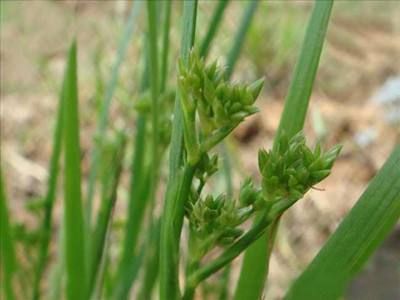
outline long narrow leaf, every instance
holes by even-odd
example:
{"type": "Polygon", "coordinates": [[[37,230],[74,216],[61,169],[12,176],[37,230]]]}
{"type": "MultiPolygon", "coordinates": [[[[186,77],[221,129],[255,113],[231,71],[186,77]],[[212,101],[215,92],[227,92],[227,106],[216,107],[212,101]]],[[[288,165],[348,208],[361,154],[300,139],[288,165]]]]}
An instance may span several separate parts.
{"type": "Polygon", "coordinates": [[[110,161],[109,170],[104,178],[103,189],[103,195],[101,204],[97,219],[96,225],[93,236],[93,243],[90,267],[89,272],[89,293],[93,294],[93,290],[95,287],[97,279],[100,278],[98,271],[100,270],[100,266],[103,260],[103,255],[106,245],[106,237],[112,218],[112,214],[115,204],[117,196],[117,190],[121,174],[123,157],[125,152],[126,138],[124,132],[118,132],[117,139],[112,146],[113,147],[110,161]]]}
{"type": "Polygon", "coordinates": [[[373,179],[356,204],[341,223],[338,228],[300,277],[296,280],[285,299],[306,299],[313,300],[321,299],[332,300],[337,299],[342,295],[347,284],[366,262],[371,255],[385,239],[400,219],[400,146],[397,147],[379,172],[373,179]]]}
{"type": "Polygon", "coordinates": [[[1,287],[3,290],[5,299],[9,299],[11,300],[15,299],[13,287],[13,277],[16,270],[16,265],[15,248],[10,226],[10,219],[7,204],[5,189],[2,176],[2,172],[0,168],[0,253],[2,282],[5,284],[1,287]]]}
{"type": "MultiPolygon", "coordinates": [[[[324,40],[333,3],[333,0],[327,0],[325,1],[315,1],[315,5],[309,22],[298,62],[296,66],[285,104],[284,111],[280,121],[278,132],[275,139],[276,142],[283,131],[291,137],[303,128],[309,101],[317,70],[324,40]]],[[[279,223],[278,219],[275,224],[268,229],[266,233],[251,246],[245,253],[242,270],[258,270],[255,272],[247,273],[241,272],[242,276],[240,277],[236,294],[235,299],[241,299],[245,297],[250,300],[261,299],[265,281],[268,273],[269,258],[273,247],[274,239],[279,223]]]]}
{"type": "Polygon", "coordinates": [[[100,111],[100,115],[96,129],[95,136],[96,144],[91,155],[90,169],[89,176],[86,209],[87,222],[90,228],[92,209],[92,204],[95,190],[95,186],[99,163],[101,147],[107,127],[109,110],[110,108],[112,99],[117,86],[120,69],[129,45],[132,39],[136,26],[136,22],[140,12],[142,1],[134,1],[130,14],[117,50],[116,59],[112,67],[110,80],[108,83],[100,111]]]}
{"type": "Polygon", "coordinates": [[[80,146],[79,139],[78,97],[77,84],[77,71],[76,48],[75,41],[70,48],[65,78],[64,103],[64,152],[65,162],[64,187],[65,227],[65,235],[67,283],[66,291],[67,299],[72,300],[87,299],[87,284],[85,254],[84,221],[83,214],[81,196],[80,146]]]}
{"type": "Polygon", "coordinates": [[[35,280],[33,290],[33,299],[40,299],[40,285],[48,257],[48,249],[51,236],[52,224],[52,213],[56,195],[57,180],[59,172],[59,166],[62,147],[63,116],[63,98],[65,82],[65,78],[64,78],[59,99],[55,130],[54,130],[52,154],[50,162],[50,169],[47,188],[47,193],[45,198],[44,207],[45,211],[42,226],[42,238],[40,244],[40,250],[36,269],[35,280]]]}
{"type": "Polygon", "coordinates": [[[161,74],[160,85],[160,93],[163,93],[165,90],[167,80],[168,68],[169,40],[169,36],[171,25],[170,27],[171,12],[171,8],[172,0],[167,0],[162,2],[163,4],[163,27],[162,44],[161,65],[160,70],[161,74]]]}
{"type": "MultiPolygon", "coordinates": [[[[132,282],[126,280],[122,280],[132,269],[131,265],[140,265],[134,261],[139,257],[135,253],[137,249],[137,243],[142,222],[148,198],[149,191],[148,184],[148,171],[145,165],[145,153],[149,145],[146,141],[146,132],[148,119],[145,114],[140,113],[136,121],[136,135],[134,141],[134,149],[132,157],[130,176],[130,191],[129,202],[126,225],[124,231],[122,252],[117,271],[115,289],[119,293],[115,293],[115,299],[122,299],[126,296],[120,293],[124,291],[129,291],[132,282]],[[130,286],[121,287],[122,284],[127,284],[130,286]]],[[[142,93],[148,86],[149,75],[148,64],[148,54],[146,57],[140,89],[142,93]]],[[[131,276],[133,281],[135,276],[131,276]]]]}
{"type": "MultiPolygon", "coordinates": [[[[153,218],[148,222],[151,229],[151,233],[145,237],[146,241],[145,241],[147,249],[154,249],[154,251],[150,251],[146,253],[144,271],[142,283],[139,292],[139,299],[150,299],[154,287],[158,277],[159,267],[160,245],[160,239],[161,223],[160,218],[153,218]]],[[[162,96],[166,89],[168,69],[168,57],[170,44],[169,40],[170,30],[172,0],[168,0],[161,3],[160,8],[162,8],[163,20],[162,19],[163,24],[161,58],[161,68],[160,93],[162,96]]],[[[156,167],[157,179],[159,175],[160,163],[156,167]]],[[[151,215],[155,204],[153,200],[150,206],[151,211],[151,215]]]]}

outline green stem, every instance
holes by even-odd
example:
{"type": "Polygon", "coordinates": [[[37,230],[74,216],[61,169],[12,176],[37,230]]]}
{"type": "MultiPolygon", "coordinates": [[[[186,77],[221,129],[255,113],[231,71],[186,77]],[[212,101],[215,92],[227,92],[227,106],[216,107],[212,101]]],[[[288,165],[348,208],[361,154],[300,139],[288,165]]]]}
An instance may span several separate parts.
{"type": "Polygon", "coordinates": [[[185,294],[190,294],[192,290],[196,288],[198,284],[222,268],[243,252],[245,249],[262,235],[272,220],[266,216],[268,216],[267,212],[266,211],[261,219],[242,237],[230,247],[221,254],[218,258],[214,260],[209,264],[202,267],[188,277],[187,284],[185,290],[185,294]]]}
{"type": "MultiPolygon", "coordinates": [[[[179,283],[179,256],[180,234],[183,222],[184,214],[184,206],[191,187],[193,177],[195,168],[187,165],[182,171],[181,167],[183,148],[182,137],[183,139],[183,122],[182,111],[178,94],[175,100],[174,117],[172,128],[171,146],[169,160],[169,176],[164,206],[164,212],[162,218],[160,244],[160,300],[174,300],[180,298],[179,283]]],[[[182,29],[181,58],[183,63],[187,64],[190,50],[193,46],[195,33],[197,9],[197,0],[189,0],[183,2],[184,7],[182,29]]]]}
{"type": "Polygon", "coordinates": [[[165,90],[167,80],[168,68],[169,41],[170,24],[171,10],[171,0],[166,0],[164,1],[163,2],[164,6],[163,11],[163,29],[162,44],[161,67],[160,91],[162,94],[165,90]]]}
{"type": "Polygon", "coordinates": [[[194,166],[186,165],[183,170],[179,170],[177,177],[174,182],[174,185],[169,187],[167,191],[166,200],[161,231],[161,237],[160,270],[160,299],[180,299],[179,282],[179,254],[180,238],[184,217],[185,203],[189,195],[195,170],[194,166]]]}
{"type": "MultiPolygon", "coordinates": [[[[310,97],[318,66],[324,40],[333,3],[333,0],[315,1],[315,5],[308,26],[298,62],[296,66],[285,104],[284,111],[281,118],[279,128],[274,141],[276,143],[283,131],[290,137],[294,135],[303,128],[310,97]]],[[[268,265],[276,233],[278,229],[279,221],[277,220],[275,225],[264,235],[246,251],[241,273],[243,278],[239,278],[239,285],[236,291],[235,299],[242,299],[243,295],[249,296],[248,292],[250,288],[254,293],[246,299],[253,300],[258,299],[261,297],[268,271],[268,265]],[[254,266],[257,266],[258,272],[244,273],[244,270],[254,270],[254,266]],[[264,279],[255,286],[255,277],[264,279]]]]}
{"type": "MultiPolygon", "coordinates": [[[[179,94],[177,92],[176,96],[174,110],[174,120],[172,125],[171,144],[169,159],[169,177],[173,179],[182,165],[183,141],[183,121],[182,110],[179,98],[179,94]]],[[[182,36],[180,56],[184,64],[188,63],[190,50],[193,46],[195,37],[196,20],[197,12],[197,0],[188,0],[183,2],[184,6],[182,28],[182,36]]]]}

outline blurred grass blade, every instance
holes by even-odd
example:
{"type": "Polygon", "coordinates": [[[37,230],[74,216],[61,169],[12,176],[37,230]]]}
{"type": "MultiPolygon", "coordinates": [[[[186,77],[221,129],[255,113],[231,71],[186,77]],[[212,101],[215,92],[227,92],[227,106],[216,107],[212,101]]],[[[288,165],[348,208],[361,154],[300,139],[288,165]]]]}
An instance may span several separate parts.
{"type": "Polygon", "coordinates": [[[322,299],[331,300],[340,298],[348,283],[367,261],[371,255],[385,239],[400,219],[400,146],[397,147],[376,176],[372,180],[356,204],[345,218],[331,237],[311,263],[295,282],[284,299],[306,299],[313,300],[322,299]]]}
{"type": "Polygon", "coordinates": [[[167,1],[162,1],[163,7],[163,25],[162,44],[161,65],[160,70],[161,74],[160,85],[160,93],[163,93],[165,90],[167,80],[168,68],[169,40],[169,37],[171,25],[170,24],[171,12],[171,8],[172,0],[165,0],[167,1]]]}
{"type": "Polygon", "coordinates": [[[95,189],[97,173],[98,171],[101,147],[107,127],[109,110],[114,93],[117,86],[118,78],[120,69],[129,45],[132,39],[133,33],[135,29],[135,25],[140,12],[142,1],[133,1],[131,12],[130,14],[117,50],[116,59],[112,67],[110,80],[107,85],[105,94],[100,111],[100,115],[96,129],[95,136],[95,145],[91,154],[90,171],[89,173],[88,186],[86,209],[86,214],[87,220],[86,220],[90,227],[91,222],[92,206],[95,189]]]}
{"type": "Polygon", "coordinates": [[[233,72],[233,70],[240,54],[241,49],[243,44],[251,22],[256,11],[257,7],[260,2],[259,0],[251,0],[248,4],[242,19],[236,35],[234,44],[229,53],[227,57],[227,65],[225,75],[228,78],[230,78],[233,72]]]}
{"type": "MultiPolygon", "coordinates": [[[[148,119],[144,113],[139,113],[136,123],[136,135],[134,141],[134,148],[131,165],[130,176],[130,186],[129,203],[127,213],[127,219],[124,231],[122,252],[117,271],[115,283],[115,289],[119,291],[129,291],[132,282],[129,282],[129,287],[117,287],[127,282],[122,280],[131,269],[130,264],[137,264],[133,261],[138,257],[134,255],[137,248],[137,243],[145,210],[149,193],[148,180],[148,172],[145,163],[145,154],[148,147],[148,139],[146,139],[146,135],[148,119]]],[[[142,80],[140,88],[140,92],[144,92],[148,86],[149,75],[148,64],[148,55],[145,55],[145,61],[142,80]]],[[[145,45],[142,49],[147,49],[145,45]]]]}
{"type": "Polygon", "coordinates": [[[87,280],[85,255],[84,223],[81,196],[80,146],[79,136],[78,100],[77,77],[76,42],[73,43],[69,51],[68,61],[65,76],[64,105],[64,155],[65,161],[64,166],[65,170],[64,179],[65,236],[66,240],[65,245],[67,280],[66,295],[69,300],[82,300],[87,299],[87,280]]]}
{"type": "Polygon", "coordinates": [[[129,262],[127,271],[121,279],[121,282],[119,283],[114,291],[113,299],[128,299],[132,283],[137,276],[139,272],[140,267],[143,261],[144,256],[146,248],[142,246],[138,251],[138,253],[136,257],[129,262]]]}
{"type": "Polygon", "coordinates": [[[93,295],[93,289],[95,288],[97,280],[100,276],[98,275],[103,259],[103,254],[105,250],[105,243],[107,234],[112,218],[112,214],[115,204],[117,196],[117,189],[119,184],[122,167],[122,163],[125,151],[126,139],[124,132],[119,132],[117,135],[116,140],[112,146],[111,158],[109,162],[109,171],[105,174],[103,182],[103,189],[101,205],[97,218],[97,220],[93,235],[93,244],[91,256],[89,279],[89,292],[93,295]]]}
{"type": "Polygon", "coordinates": [[[16,264],[15,249],[13,237],[11,232],[9,212],[8,212],[6,195],[5,190],[2,174],[1,167],[0,169],[0,240],[0,246],[1,272],[1,278],[2,284],[1,284],[4,294],[4,299],[8,299],[12,300],[16,298],[15,297],[13,287],[13,277],[16,270],[16,264]]]}
{"type": "Polygon", "coordinates": [[[159,265],[160,245],[160,220],[156,220],[152,225],[151,231],[149,237],[148,244],[146,245],[149,253],[147,253],[144,270],[145,270],[145,274],[144,274],[141,288],[139,292],[138,299],[152,299],[152,292],[157,278],[159,265]]]}
{"type": "MultiPolygon", "coordinates": [[[[48,285],[49,287],[46,299],[53,300],[58,300],[62,298],[62,293],[64,280],[65,262],[65,229],[64,222],[61,222],[59,228],[59,235],[57,241],[57,250],[58,248],[57,256],[55,264],[50,271],[48,285]]],[[[65,216],[63,214],[62,218],[63,220],[65,216]]]]}
{"type": "Polygon", "coordinates": [[[223,14],[229,2],[229,0],[219,0],[218,5],[217,3],[206,34],[201,44],[199,52],[200,57],[204,57],[206,58],[208,54],[211,47],[212,41],[214,38],[221,22],[222,20],[223,14]]]}
{"type": "MultiPolygon", "coordinates": [[[[290,137],[302,130],[307,112],[309,100],[314,82],[324,41],[333,4],[333,0],[327,0],[325,1],[315,1],[314,8],[309,22],[299,58],[294,73],[286,100],[278,131],[275,137],[276,142],[281,134],[284,130],[290,137]]],[[[263,290],[268,271],[269,258],[273,247],[274,239],[279,223],[278,219],[274,225],[269,228],[265,234],[246,250],[242,266],[242,270],[254,270],[249,273],[241,272],[241,276],[239,280],[235,295],[235,299],[259,299],[262,295],[263,290]]]]}
{"type": "Polygon", "coordinates": [[[65,82],[66,79],[64,77],[59,99],[55,130],[54,129],[53,141],[52,154],[50,162],[49,174],[47,188],[47,192],[44,203],[44,215],[41,232],[42,231],[39,251],[39,255],[35,272],[35,276],[33,290],[33,299],[40,299],[40,288],[41,282],[48,258],[48,248],[51,237],[52,225],[52,213],[56,195],[57,184],[57,180],[59,172],[59,166],[62,147],[63,116],[63,98],[65,82]]]}

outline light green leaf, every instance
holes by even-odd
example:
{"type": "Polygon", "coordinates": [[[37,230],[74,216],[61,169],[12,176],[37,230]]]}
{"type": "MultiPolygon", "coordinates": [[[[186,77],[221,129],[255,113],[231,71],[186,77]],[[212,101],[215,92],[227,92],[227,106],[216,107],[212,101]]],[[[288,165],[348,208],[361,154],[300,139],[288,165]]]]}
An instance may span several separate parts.
{"type": "Polygon", "coordinates": [[[285,298],[289,300],[315,300],[319,299],[330,300],[338,299],[342,294],[348,283],[367,261],[371,255],[386,238],[400,218],[400,145],[395,150],[379,172],[370,183],[368,187],[356,204],[308,267],[294,283],[285,298]]]}

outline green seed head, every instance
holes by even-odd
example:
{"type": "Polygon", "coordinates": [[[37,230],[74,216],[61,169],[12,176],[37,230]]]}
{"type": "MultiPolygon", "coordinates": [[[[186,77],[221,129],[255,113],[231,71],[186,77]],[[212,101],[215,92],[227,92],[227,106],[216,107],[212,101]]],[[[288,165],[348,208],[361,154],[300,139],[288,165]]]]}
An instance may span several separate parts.
{"type": "Polygon", "coordinates": [[[264,196],[267,200],[274,201],[284,198],[299,199],[313,186],[328,176],[335,160],[340,152],[341,146],[336,146],[327,152],[323,153],[319,144],[313,152],[306,144],[304,135],[300,132],[289,140],[285,134],[282,134],[279,140],[275,144],[272,150],[268,151],[262,150],[259,153],[259,166],[262,176],[262,187],[264,196]]]}

